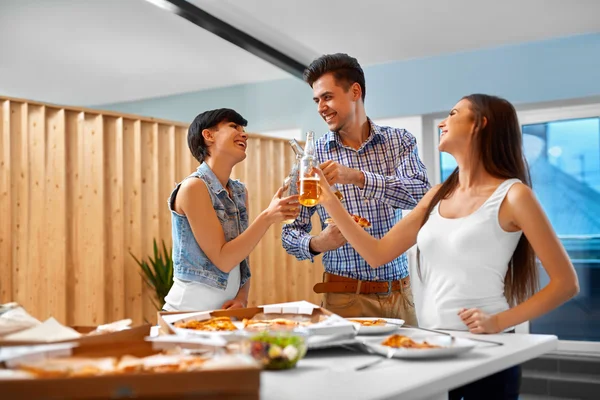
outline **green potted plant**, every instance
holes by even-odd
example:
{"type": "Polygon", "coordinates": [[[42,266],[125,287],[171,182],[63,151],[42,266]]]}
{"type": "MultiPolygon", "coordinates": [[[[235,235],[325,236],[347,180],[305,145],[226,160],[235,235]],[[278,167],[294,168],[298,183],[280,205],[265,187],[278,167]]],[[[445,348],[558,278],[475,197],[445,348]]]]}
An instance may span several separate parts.
{"type": "Polygon", "coordinates": [[[141,261],[130,252],[131,256],[135,259],[141,270],[140,273],[146,284],[154,290],[158,303],[153,299],[151,300],[159,311],[165,303],[164,299],[168,293],[173,283],[173,271],[172,252],[168,250],[163,239],[162,244],[162,252],[159,251],[156,240],[154,238],[153,243],[154,252],[153,257],[148,257],[149,263],[144,260],[141,261]]]}

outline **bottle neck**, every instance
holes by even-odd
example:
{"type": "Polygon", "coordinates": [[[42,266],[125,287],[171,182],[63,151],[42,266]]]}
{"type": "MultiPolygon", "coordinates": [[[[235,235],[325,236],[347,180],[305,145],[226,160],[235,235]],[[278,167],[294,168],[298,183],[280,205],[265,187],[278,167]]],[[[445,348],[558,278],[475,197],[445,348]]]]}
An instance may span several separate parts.
{"type": "Polygon", "coordinates": [[[304,151],[305,156],[312,156],[314,159],[315,152],[314,137],[314,133],[312,132],[308,132],[307,135],[307,140],[306,145],[304,151]]]}

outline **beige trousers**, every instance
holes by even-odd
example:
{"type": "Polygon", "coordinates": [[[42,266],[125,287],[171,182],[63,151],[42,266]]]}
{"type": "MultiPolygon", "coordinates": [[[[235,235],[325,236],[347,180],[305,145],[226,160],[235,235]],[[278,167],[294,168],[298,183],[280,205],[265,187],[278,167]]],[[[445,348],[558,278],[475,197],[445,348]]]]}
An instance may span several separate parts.
{"type": "Polygon", "coordinates": [[[322,307],[338,315],[346,318],[351,317],[370,317],[395,318],[404,320],[406,324],[417,326],[417,322],[411,286],[388,294],[330,293],[323,293],[322,307]]]}

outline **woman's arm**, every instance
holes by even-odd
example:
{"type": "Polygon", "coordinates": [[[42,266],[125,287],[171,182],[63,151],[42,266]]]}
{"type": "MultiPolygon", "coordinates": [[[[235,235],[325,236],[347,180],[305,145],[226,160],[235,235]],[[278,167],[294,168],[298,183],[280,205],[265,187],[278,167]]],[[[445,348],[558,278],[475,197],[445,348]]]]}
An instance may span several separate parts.
{"type": "Polygon", "coordinates": [[[522,184],[516,184],[509,191],[505,200],[512,223],[515,227],[522,230],[542,264],[550,279],[549,284],[530,298],[515,307],[492,316],[488,316],[476,309],[465,310],[460,314],[472,333],[494,333],[538,317],[556,308],[574,296],[579,292],[578,278],[566,252],[553,229],[541,206],[530,188],[522,184]]]}
{"type": "Polygon", "coordinates": [[[298,215],[299,209],[297,202],[297,195],[281,199],[282,188],[280,188],[273,198],[268,208],[264,210],[242,234],[230,241],[226,241],[221,224],[213,207],[205,182],[199,179],[188,179],[181,186],[176,199],[177,204],[186,216],[191,227],[195,238],[198,244],[213,264],[222,271],[228,273],[250,254],[271,225],[289,218],[294,218],[298,215]]]}
{"type": "Polygon", "coordinates": [[[320,183],[322,192],[320,202],[326,209],[343,235],[353,247],[367,262],[371,267],[376,268],[393,260],[405,252],[416,243],[416,239],[429,204],[439,187],[429,190],[410,213],[398,223],[381,239],[374,238],[357,224],[334,194],[320,170],[319,172],[321,179],[320,183]]]}

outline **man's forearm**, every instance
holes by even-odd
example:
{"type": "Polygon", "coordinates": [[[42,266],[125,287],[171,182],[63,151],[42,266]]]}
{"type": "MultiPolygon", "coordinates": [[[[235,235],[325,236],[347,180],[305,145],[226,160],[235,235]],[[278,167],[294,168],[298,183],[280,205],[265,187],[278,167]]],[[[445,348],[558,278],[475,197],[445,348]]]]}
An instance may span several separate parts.
{"type": "Polygon", "coordinates": [[[318,236],[312,236],[309,242],[309,252],[313,255],[318,255],[324,251],[321,249],[319,241],[318,236]]]}

